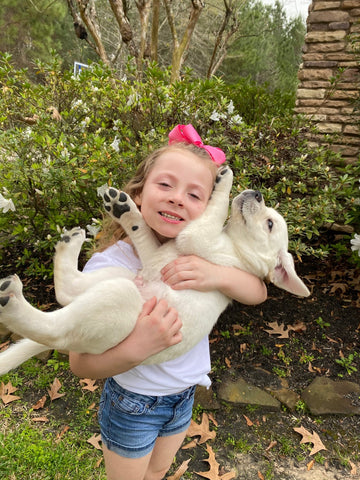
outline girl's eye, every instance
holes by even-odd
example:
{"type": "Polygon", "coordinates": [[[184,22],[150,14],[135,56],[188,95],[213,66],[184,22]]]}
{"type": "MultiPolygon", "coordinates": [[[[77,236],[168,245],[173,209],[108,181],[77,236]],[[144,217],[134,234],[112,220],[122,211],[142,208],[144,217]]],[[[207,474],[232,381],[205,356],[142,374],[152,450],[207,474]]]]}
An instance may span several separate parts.
{"type": "Polygon", "coordinates": [[[170,185],[165,182],[160,182],[159,185],[163,187],[167,187],[170,188],[170,185]]]}
{"type": "Polygon", "coordinates": [[[190,196],[195,199],[198,200],[200,200],[200,198],[197,194],[191,193],[190,192],[190,196]]]}

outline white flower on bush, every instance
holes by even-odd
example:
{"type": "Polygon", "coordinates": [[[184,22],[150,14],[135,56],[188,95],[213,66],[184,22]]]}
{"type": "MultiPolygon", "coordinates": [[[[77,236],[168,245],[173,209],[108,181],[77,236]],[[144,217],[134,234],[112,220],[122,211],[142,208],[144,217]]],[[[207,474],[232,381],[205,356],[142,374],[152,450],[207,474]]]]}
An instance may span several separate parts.
{"type": "Polygon", "coordinates": [[[120,148],[119,147],[119,140],[116,135],[114,140],[111,144],[110,146],[117,152],[119,152],[120,148]]]}
{"type": "Polygon", "coordinates": [[[210,118],[210,120],[215,121],[215,122],[220,120],[221,116],[219,113],[214,110],[211,115],[210,118]]]}
{"type": "Polygon", "coordinates": [[[231,100],[228,106],[228,109],[227,110],[229,115],[232,115],[234,111],[234,105],[232,100],[231,100]]]}
{"type": "Polygon", "coordinates": [[[106,191],[109,187],[110,186],[106,183],[97,188],[97,195],[101,197],[103,196],[106,191]]]}
{"type": "Polygon", "coordinates": [[[86,118],[84,120],[80,122],[80,127],[83,132],[89,125],[91,121],[92,120],[88,117],[84,117],[86,118]]]}
{"type": "Polygon", "coordinates": [[[72,108],[75,109],[83,105],[83,101],[80,99],[76,100],[74,100],[71,105],[72,108]]]}
{"type": "Polygon", "coordinates": [[[10,199],[5,199],[1,193],[0,194],[0,210],[1,208],[3,213],[7,213],[10,210],[15,211],[15,207],[13,201],[10,199]]]}
{"type": "Polygon", "coordinates": [[[243,119],[240,115],[236,114],[237,115],[233,115],[231,119],[231,122],[237,125],[241,125],[239,124],[243,123],[243,119]]]}
{"type": "Polygon", "coordinates": [[[69,152],[67,148],[65,146],[61,152],[61,156],[64,158],[69,158],[69,152]]]}
{"type": "Polygon", "coordinates": [[[129,95],[128,100],[126,105],[129,106],[131,106],[139,102],[140,97],[138,93],[134,93],[134,94],[129,95]]]}
{"type": "Polygon", "coordinates": [[[352,243],[351,249],[354,251],[358,251],[358,255],[360,256],[360,236],[359,234],[355,234],[353,239],[350,240],[351,245],[352,243]]]}
{"type": "Polygon", "coordinates": [[[113,130],[116,131],[118,130],[118,125],[121,123],[120,120],[115,120],[113,124],[113,130]]]}
{"type": "Polygon", "coordinates": [[[24,130],[23,131],[23,137],[24,139],[28,139],[30,138],[32,133],[32,129],[29,127],[28,127],[24,130]]]}
{"type": "Polygon", "coordinates": [[[99,220],[92,218],[92,224],[86,226],[88,232],[90,236],[92,236],[95,238],[101,229],[101,226],[99,220]]]}

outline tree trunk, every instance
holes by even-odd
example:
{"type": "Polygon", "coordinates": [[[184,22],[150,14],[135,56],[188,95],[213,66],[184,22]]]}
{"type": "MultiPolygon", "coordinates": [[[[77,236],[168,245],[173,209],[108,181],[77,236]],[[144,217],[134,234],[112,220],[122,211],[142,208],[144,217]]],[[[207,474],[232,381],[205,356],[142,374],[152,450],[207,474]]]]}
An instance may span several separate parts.
{"type": "Polygon", "coordinates": [[[152,0],[137,0],[136,3],[139,12],[141,29],[140,36],[140,46],[138,54],[137,63],[137,75],[140,80],[142,76],[143,66],[147,42],[147,32],[149,21],[150,9],[152,0]]]}
{"type": "Polygon", "coordinates": [[[152,17],[151,43],[150,52],[151,56],[151,60],[157,62],[158,60],[158,42],[159,28],[160,6],[160,0],[153,0],[152,17]]]}
{"type": "Polygon", "coordinates": [[[192,0],[192,9],[187,26],[182,38],[181,43],[179,43],[176,31],[173,13],[171,9],[170,2],[169,0],[164,0],[166,11],[168,21],[173,39],[172,73],[171,74],[171,84],[180,78],[180,72],[184,57],[189,47],[192,35],[194,31],[197,22],[204,6],[203,0],[192,0]]]}

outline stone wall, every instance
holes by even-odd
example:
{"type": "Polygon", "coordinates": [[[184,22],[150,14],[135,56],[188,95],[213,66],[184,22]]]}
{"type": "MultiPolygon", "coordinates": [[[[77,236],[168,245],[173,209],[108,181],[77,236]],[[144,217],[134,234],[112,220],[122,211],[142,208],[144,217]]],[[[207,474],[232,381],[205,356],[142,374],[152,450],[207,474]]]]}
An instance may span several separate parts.
{"type": "Polygon", "coordinates": [[[360,86],[360,53],[355,54],[354,48],[350,39],[357,35],[358,40],[360,35],[360,0],[313,0],[309,8],[309,15],[307,19],[307,32],[303,49],[303,61],[298,74],[300,81],[297,94],[296,112],[306,115],[317,125],[318,134],[311,134],[311,140],[318,144],[328,144],[327,138],[331,138],[330,148],[340,153],[346,162],[354,162],[359,159],[360,145],[360,112],[354,111],[353,99],[359,98],[360,86]]]}

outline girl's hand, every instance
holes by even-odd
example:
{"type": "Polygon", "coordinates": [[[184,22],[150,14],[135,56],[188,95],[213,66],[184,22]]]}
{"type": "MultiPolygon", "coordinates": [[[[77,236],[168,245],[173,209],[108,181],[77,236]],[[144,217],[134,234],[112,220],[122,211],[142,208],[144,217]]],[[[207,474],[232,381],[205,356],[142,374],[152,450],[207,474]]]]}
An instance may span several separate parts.
{"type": "Polygon", "coordinates": [[[175,290],[191,289],[203,292],[217,290],[232,299],[244,304],[251,305],[255,305],[264,302],[267,297],[267,290],[263,281],[254,275],[235,267],[228,267],[214,264],[194,255],[182,256],[165,266],[161,271],[162,277],[162,281],[175,290]]]}
{"type": "Polygon", "coordinates": [[[70,364],[72,372],[81,378],[90,378],[95,379],[108,377],[125,372],[138,365],[150,356],[178,343],[182,340],[182,335],[180,331],[182,324],[175,309],[169,308],[165,300],[159,301],[154,297],[144,304],[133,331],[119,344],[101,354],[91,354],[70,352],[70,364]]]}
{"type": "Polygon", "coordinates": [[[138,356],[140,362],[153,355],[169,347],[178,343],[182,340],[182,335],[180,331],[182,325],[177,312],[174,308],[170,308],[165,300],[157,300],[155,296],[144,304],[134,329],[125,341],[133,343],[133,354],[138,356]]]}
{"type": "Polygon", "coordinates": [[[182,256],[165,266],[161,271],[162,277],[162,281],[175,290],[190,289],[201,291],[210,291],[218,289],[219,285],[216,278],[217,272],[219,266],[207,261],[200,257],[193,255],[189,255],[185,256],[182,256]]]}

